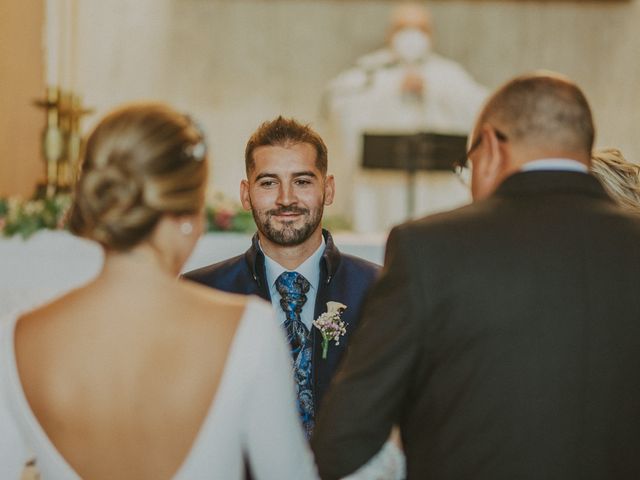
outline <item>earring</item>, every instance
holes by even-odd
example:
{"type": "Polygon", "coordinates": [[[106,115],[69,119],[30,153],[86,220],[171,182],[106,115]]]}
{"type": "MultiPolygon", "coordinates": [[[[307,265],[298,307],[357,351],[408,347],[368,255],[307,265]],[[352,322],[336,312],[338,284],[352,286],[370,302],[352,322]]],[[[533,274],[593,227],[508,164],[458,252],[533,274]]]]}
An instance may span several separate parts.
{"type": "Polygon", "coordinates": [[[191,222],[187,221],[184,221],[180,226],[180,231],[183,235],[187,236],[191,234],[193,231],[193,226],[191,222]]]}

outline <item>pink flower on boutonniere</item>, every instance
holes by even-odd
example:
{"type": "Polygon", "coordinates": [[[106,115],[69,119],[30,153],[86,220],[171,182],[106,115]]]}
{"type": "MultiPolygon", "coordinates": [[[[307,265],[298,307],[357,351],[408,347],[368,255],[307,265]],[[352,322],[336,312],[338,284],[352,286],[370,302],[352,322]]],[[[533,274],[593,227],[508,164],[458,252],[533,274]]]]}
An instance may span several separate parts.
{"type": "Polygon", "coordinates": [[[346,324],[341,318],[341,314],[347,307],[347,306],[338,302],[329,301],[331,302],[327,302],[327,312],[321,314],[317,319],[313,321],[313,325],[320,330],[323,338],[322,345],[322,358],[326,359],[330,340],[334,340],[336,345],[339,345],[340,337],[346,334],[346,324]]]}

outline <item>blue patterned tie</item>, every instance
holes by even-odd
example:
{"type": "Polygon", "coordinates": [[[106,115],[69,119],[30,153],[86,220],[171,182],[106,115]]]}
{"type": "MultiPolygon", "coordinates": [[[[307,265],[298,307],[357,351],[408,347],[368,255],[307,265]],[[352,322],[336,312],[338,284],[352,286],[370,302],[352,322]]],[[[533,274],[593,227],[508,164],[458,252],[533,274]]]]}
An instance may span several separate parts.
{"type": "Polygon", "coordinates": [[[287,317],[284,324],[291,349],[293,359],[294,375],[298,399],[298,408],[307,438],[310,438],[314,427],[314,405],[312,389],[312,343],[309,331],[300,318],[301,310],[307,299],[306,294],[309,290],[310,284],[303,276],[296,272],[284,272],[276,279],[276,288],[281,297],[280,304],[287,317]]]}

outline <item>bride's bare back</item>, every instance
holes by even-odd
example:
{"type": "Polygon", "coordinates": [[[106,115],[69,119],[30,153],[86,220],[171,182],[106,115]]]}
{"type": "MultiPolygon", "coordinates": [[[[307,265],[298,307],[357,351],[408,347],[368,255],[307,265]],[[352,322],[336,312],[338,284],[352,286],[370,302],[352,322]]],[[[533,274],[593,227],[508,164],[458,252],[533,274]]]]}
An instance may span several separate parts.
{"type": "Polygon", "coordinates": [[[214,400],[238,322],[244,310],[245,299],[175,280],[203,229],[203,207],[207,175],[206,143],[202,131],[190,118],[165,105],[156,103],[132,103],[119,108],[104,117],[88,138],[68,220],[70,231],[103,245],[106,256],[103,269],[95,281],[18,320],[15,336],[16,361],[23,389],[34,414],[56,450],[80,477],[95,479],[164,479],[172,477],[183,463],[214,400]]]}
{"type": "Polygon", "coordinates": [[[16,355],[20,379],[33,412],[56,449],[80,477],[94,479],[167,479],[174,475],[187,457],[215,397],[238,322],[244,311],[246,298],[214,291],[183,281],[176,281],[161,275],[149,281],[149,275],[132,271],[129,275],[99,278],[91,284],[20,319],[16,329],[16,355]]]}

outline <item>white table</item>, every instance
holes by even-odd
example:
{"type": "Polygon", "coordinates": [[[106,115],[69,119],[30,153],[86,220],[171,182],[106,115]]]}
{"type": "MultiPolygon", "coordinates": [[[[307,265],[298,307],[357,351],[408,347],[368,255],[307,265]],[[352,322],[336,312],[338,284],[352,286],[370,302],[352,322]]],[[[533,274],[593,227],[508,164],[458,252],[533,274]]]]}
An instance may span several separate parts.
{"type": "MultiPolygon", "coordinates": [[[[25,241],[18,237],[7,239],[0,239],[0,317],[9,312],[23,310],[40,304],[93,278],[99,270],[102,262],[102,250],[97,244],[75,237],[66,231],[42,231],[25,241]]],[[[232,233],[216,233],[203,236],[183,270],[187,271],[243,253],[250,245],[251,235],[232,233]]],[[[383,263],[385,235],[336,234],[333,239],[341,251],[362,257],[379,264],[383,263]]]]}

